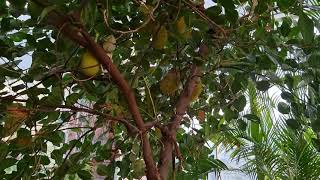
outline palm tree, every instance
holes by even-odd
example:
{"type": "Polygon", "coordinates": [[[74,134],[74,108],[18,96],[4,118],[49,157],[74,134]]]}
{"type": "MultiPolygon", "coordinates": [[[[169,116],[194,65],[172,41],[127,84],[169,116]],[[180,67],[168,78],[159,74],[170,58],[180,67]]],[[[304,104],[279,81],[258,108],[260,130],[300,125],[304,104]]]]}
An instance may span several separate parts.
{"type": "Polygon", "coordinates": [[[241,170],[249,175],[253,178],[262,179],[317,179],[320,177],[320,155],[312,143],[312,138],[316,137],[310,128],[306,129],[289,127],[286,123],[285,119],[289,116],[294,116],[294,114],[282,115],[276,110],[275,105],[279,103],[279,98],[270,96],[266,93],[257,93],[255,89],[251,84],[248,89],[248,97],[250,101],[250,106],[249,110],[251,114],[255,114],[261,119],[260,123],[252,121],[247,121],[248,126],[244,134],[239,134],[234,133],[235,137],[241,139],[242,144],[235,149],[232,154],[233,159],[244,159],[246,163],[242,166],[241,170]]]}

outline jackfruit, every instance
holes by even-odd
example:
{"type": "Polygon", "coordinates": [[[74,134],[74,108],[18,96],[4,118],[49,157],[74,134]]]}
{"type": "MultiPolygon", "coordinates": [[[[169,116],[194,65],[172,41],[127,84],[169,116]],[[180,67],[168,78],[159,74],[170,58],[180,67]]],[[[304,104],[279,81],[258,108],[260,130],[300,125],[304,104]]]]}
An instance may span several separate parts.
{"type": "Polygon", "coordinates": [[[180,75],[178,71],[175,69],[171,69],[166,75],[160,82],[160,89],[162,93],[171,96],[173,96],[175,93],[179,88],[180,79],[180,75]]]}
{"type": "Polygon", "coordinates": [[[155,49],[163,49],[168,39],[168,34],[167,30],[165,26],[161,26],[158,32],[154,35],[152,44],[155,49]]]}
{"type": "Polygon", "coordinates": [[[143,13],[143,15],[147,16],[150,15],[150,14],[153,9],[153,7],[149,5],[143,4],[142,3],[138,9],[139,11],[143,13]]]}
{"type": "Polygon", "coordinates": [[[186,25],[185,21],[184,16],[183,16],[179,18],[176,23],[177,32],[181,34],[184,34],[186,31],[186,25]]]}
{"type": "Polygon", "coordinates": [[[116,40],[114,36],[112,35],[107,36],[104,40],[103,47],[103,48],[105,51],[109,53],[115,50],[116,46],[115,43],[116,45],[116,40]]]}
{"type": "Polygon", "coordinates": [[[87,76],[92,77],[98,74],[100,70],[100,65],[97,59],[88,51],[84,53],[81,60],[80,68],[82,73],[87,76]]]}

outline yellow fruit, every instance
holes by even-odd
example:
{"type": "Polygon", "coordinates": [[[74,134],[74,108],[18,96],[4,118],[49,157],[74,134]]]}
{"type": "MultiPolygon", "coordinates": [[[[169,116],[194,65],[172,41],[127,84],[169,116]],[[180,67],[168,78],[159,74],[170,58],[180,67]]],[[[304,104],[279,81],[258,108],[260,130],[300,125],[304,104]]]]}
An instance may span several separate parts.
{"type": "Polygon", "coordinates": [[[166,26],[161,26],[159,30],[155,36],[153,38],[153,44],[152,44],[155,49],[163,49],[168,39],[168,33],[165,27],[166,26]]]}
{"type": "Polygon", "coordinates": [[[167,74],[160,82],[160,89],[162,93],[171,96],[173,96],[175,93],[179,88],[180,76],[178,71],[174,69],[171,69],[167,74]]]}
{"type": "Polygon", "coordinates": [[[81,71],[84,75],[92,77],[99,73],[100,69],[100,65],[96,58],[88,51],[84,53],[82,59],[81,58],[81,63],[80,65],[81,71]]]}
{"type": "Polygon", "coordinates": [[[180,17],[176,23],[177,32],[181,34],[184,34],[186,30],[186,25],[185,20],[183,15],[182,17],[180,17]]]}
{"type": "Polygon", "coordinates": [[[194,89],[190,97],[191,102],[192,101],[196,101],[201,93],[203,88],[202,89],[202,85],[201,81],[198,81],[198,83],[197,81],[194,89]]]}

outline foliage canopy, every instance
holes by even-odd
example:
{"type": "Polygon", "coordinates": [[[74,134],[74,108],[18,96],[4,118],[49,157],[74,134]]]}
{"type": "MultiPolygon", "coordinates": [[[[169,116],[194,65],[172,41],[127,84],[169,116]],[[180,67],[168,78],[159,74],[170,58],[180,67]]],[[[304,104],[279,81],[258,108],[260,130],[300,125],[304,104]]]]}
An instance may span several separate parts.
{"type": "MultiPolygon", "coordinates": [[[[301,147],[306,151],[294,151],[319,163],[320,139],[320,70],[319,36],[314,32],[318,31],[320,15],[315,1],[277,0],[214,0],[214,6],[205,9],[202,0],[149,0],[145,1],[133,0],[44,0],[7,0],[0,2],[0,57],[2,61],[0,67],[0,135],[2,139],[0,145],[0,176],[6,179],[28,178],[47,179],[75,178],[90,179],[97,174],[110,178],[116,174],[123,178],[138,178],[146,175],[148,179],[194,179],[206,176],[209,172],[225,170],[229,168],[213,155],[213,149],[222,144],[227,150],[235,149],[236,157],[244,158],[261,156],[261,152],[254,149],[266,150],[270,158],[278,158],[280,166],[292,159],[288,158],[280,162],[281,156],[291,154],[286,150],[301,147]],[[91,72],[84,73],[81,59],[88,51],[94,56],[89,58],[100,63],[101,71],[96,68],[91,72]],[[281,125],[282,129],[275,133],[278,138],[270,138],[268,132],[272,133],[275,118],[281,125]],[[282,93],[274,102],[269,92],[271,87],[282,93]],[[279,142],[290,142],[287,147],[280,146],[279,142]],[[32,66],[24,68],[29,59],[32,66]],[[73,133],[77,134],[76,138],[69,136],[73,133]],[[262,105],[261,100],[269,103],[262,105]],[[270,141],[276,143],[269,146],[270,141]],[[96,167],[92,174],[92,166],[96,167]],[[247,147],[253,145],[253,149],[247,147]]],[[[297,175],[285,175],[267,159],[259,159],[254,166],[248,162],[244,170],[254,173],[258,178],[317,177],[318,173],[312,173],[307,176],[297,171],[297,175]],[[249,168],[258,166],[260,162],[270,169],[249,168]]],[[[314,164],[294,162],[302,166],[315,168],[314,164]]]]}

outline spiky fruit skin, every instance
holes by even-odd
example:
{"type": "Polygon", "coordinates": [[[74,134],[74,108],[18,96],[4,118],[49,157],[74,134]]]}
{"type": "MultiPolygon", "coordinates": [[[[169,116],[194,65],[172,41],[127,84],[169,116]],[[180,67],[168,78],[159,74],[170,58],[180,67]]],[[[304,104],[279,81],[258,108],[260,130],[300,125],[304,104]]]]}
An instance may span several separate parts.
{"type": "Polygon", "coordinates": [[[81,60],[80,68],[82,73],[87,76],[91,77],[95,76],[99,73],[100,69],[100,65],[96,58],[89,52],[88,51],[84,53],[81,60]]]}
{"type": "Polygon", "coordinates": [[[153,42],[152,44],[155,49],[163,49],[168,39],[168,33],[165,26],[161,26],[159,30],[155,35],[153,38],[153,42]]]}
{"type": "Polygon", "coordinates": [[[179,88],[180,77],[178,72],[175,70],[170,70],[167,74],[160,82],[160,89],[162,93],[166,95],[173,96],[175,93],[179,88]]]}
{"type": "Polygon", "coordinates": [[[177,32],[181,34],[184,34],[186,30],[186,25],[185,20],[183,15],[182,17],[180,17],[176,23],[177,32]]]}
{"type": "Polygon", "coordinates": [[[202,86],[202,82],[200,81],[198,82],[196,82],[196,84],[192,93],[190,97],[191,102],[196,101],[199,97],[202,92],[203,88],[202,86]]]}
{"type": "Polygon", "coordinates": [[[114,36],[112,35],[107,36],[104,40],[103,47],[103,48],[105,51],[110,53],[111,52],[115,50],[116,46],[115,43],[116,45],[116,40],[114,36]]]}

